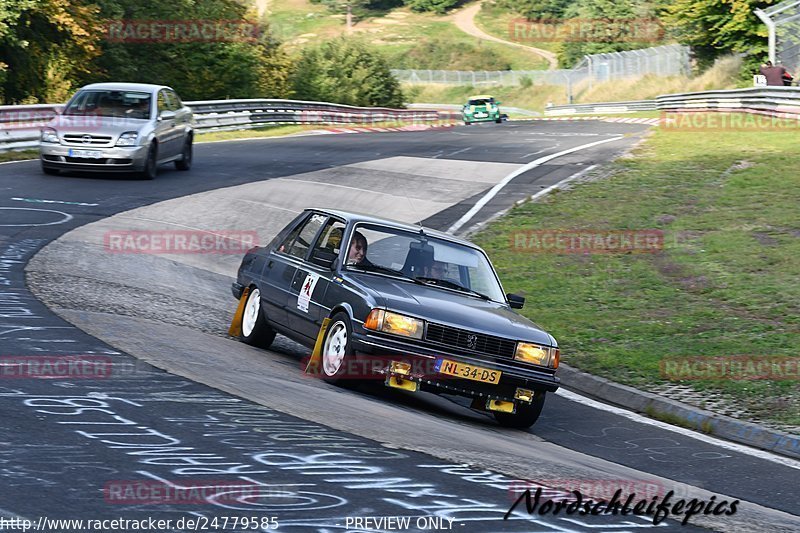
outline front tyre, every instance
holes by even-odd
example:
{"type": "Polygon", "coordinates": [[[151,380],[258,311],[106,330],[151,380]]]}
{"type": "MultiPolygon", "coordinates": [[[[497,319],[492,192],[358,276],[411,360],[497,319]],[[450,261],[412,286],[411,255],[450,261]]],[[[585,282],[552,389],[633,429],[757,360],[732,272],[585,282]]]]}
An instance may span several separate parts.
{"type": "Polygon", "coordinates": [[[190,134],[186,139],[182,151],[182,156],[180,160],[177,160],[174,162],[176,170],[187,171],[191,169],[193,154],[193,146],[192,144],[193,140],[190,134]]]}
{"type": "Polygon", "coordinates": [[[342,383],[347,373],[347,364],[354,356],[351,340],[352,336],[352,329],[350,317],[346,313],[340,312],[333,316],[328,325],[321,353],[322,363],[322,378],[331,383],[342,383]]]}
{"type": "Polygon", "coordinates": [[[539,417],[543,408],[546,394],[544,391],[537,391],[532,404],[525,404],[517,405],[516,413],[503,413],[497,412],[493,413],[498,423],[502,426],[511,428],[524,429],[529,428],[535,424],[539,417]]]}
{"type": "Polygon", "coordinates": [[[241,329],[242,333],[240,338],[245,343],[263,348],[268,348],[274,340],[276,333],[268,324],[263,312],[261,305],[261,298],[260,291],[257,287],[253,287],[249,293],[242,317],[241,329]]]}
{"type": "Polygon", "coordinates": [[[47,175],[58,175],[61,171],[58,169],[42,166],[41,168],[43,173],[47,175]]]}
{"type": "Polygon", "coordinates": [[[157,145],[154,143],[149,146],[147,157],[144,168],[141,173],[141,177],[147,180],[151,180],[155,179],[157,172],[157,154],[158,150],[157,145]]]}

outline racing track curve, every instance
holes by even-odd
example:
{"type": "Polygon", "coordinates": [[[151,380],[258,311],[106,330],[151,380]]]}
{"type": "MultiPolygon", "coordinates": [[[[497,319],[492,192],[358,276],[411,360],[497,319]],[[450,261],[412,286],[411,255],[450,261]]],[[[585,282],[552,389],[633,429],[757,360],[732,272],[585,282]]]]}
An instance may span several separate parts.
{"type": "MultiPolygon", "coordinates": [[[[197,168],[188,175],[166,171],[153,183],[75,178],[42,178],[33,164],[16,164],[12,173],[0,166],[0,182],[13,197],[37,198],[44,183],[59,200],[93,205],[62,204],[76,218],[59,229],[36,227],[8,235],[9,241],[20,238],[50,240],[64,230],[92,221],[47,246],[28,266],[29,285],[61,315],[111,346],[167,369],[282,412],[387,444],[392,449],[419,450],[451,462],[479,465],[525,479],[574,479],[649,480],[688,494],[709,497],[711,493],[691,485],[709,485],[756,496],[766,507],[775,505],[767,497],[712,477],[686,484],[661,476],[635,459],[637,455],[659,459],[679,474],[678,459],[652,447],[636,445],[640,453],[618,453],[635,444],[633,428],[555,397],[545,409],[546,415],[530,434],[503,430],[481,415],[436,397],[409,397],[380,389],[346,391],[300,376],[297,346],[283,341],[273,355],[224,339],[223,332],[234,306],[227,290],[239,258],[199,256],[163,257],[106,254],[101,238],[108,229],[191,227],[209,229],[259,227],[266,239],[293,213],[311,203],[337,204],[392,215],[443,227],[459,218],[491,184],[525,161],[613,133],[642,133],[637,126],[579,123],[548,123],[534,127],[524,124],[443,132],[332,136],[216,144],[198,147],[197,168]],[[600,442],[606,450],[587,450],[581,439],[600,442]],[[593,432],[613,433],[615,429],[625,436],[599,440],[593,432]],[[575,433],[577,420],[582,426],[572,442],[558,435],[575,433]],[[545,441],[541,437],[584,451],[588,455],[545,441]],[[408,185],[399,198],[396,192],[399,180],[408,185]],[[166,201],[193,192],[194,197],[166,201]],[[620,464],[593,457],[603,455],[620,464]]],[[[513,197],[554,183],[593,162],[607,159],[621,147],[617,146],[576,154],[516,180],[488,206],[487,213],[503,208],[513,197]]],[[[792,523],[793,516],[750,504],[723,527],[731,531],[755,518],[778,529],[792,523]]],[[[672,436],[659,436],[698,458],[728,455],[712,449],[696,449],[672,436]]],[[[136,379],[160,383],[159,373],[144,369],[136,379]]],[[[12,339],[21,351],[30,350],[30,336],[12,339]]],[[[746,471],[770,468],[738,458],[746,471]]],[[[692,521],[722,528],[723,523],[700,519],[692,521]]],[[[723,472],[727,463],[721,460],[712,465],[723,472]]],[[[41,433],[35,421],[26,430],[41,433]]]]}

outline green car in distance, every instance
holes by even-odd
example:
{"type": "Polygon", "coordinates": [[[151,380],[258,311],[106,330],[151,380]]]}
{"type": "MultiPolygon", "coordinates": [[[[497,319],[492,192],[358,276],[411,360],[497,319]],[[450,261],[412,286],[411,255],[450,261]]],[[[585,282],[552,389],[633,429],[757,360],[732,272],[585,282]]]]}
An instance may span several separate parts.
{"type": "Polygon", "coordinates": [[[500,112],[499,106],[501,102],[497,101],[491,95],[477,95],[469,98],[468,102],[463,106],[463,119],[465,124],[469,125],[475,122],[483,122],[494,121],[501,124],[503,117],[500,112]]]}

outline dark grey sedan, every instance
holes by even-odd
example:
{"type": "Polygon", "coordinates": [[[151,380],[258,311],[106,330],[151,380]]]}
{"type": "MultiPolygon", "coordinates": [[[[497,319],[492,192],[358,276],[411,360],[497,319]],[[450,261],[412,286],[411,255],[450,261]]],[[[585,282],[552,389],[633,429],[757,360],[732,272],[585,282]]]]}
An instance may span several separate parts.
{"type": "Polygon", "coordinates": [[[471,397],[473,408],[491,411],[502,426],[528,427],[534,424],[543,408],[546,392],[556,391],[560,381],[555,375],[560,357],[555,338],[512,310],[523,306],[524,298],[505,293],[485,252],[470,242],[418,226],[341,211],[308,208],[280,232],[267,246],[252,248],[243,259],[232,291],[237,300],[245,296],[241,340],[267,348],[278,332],[310,348],[316,346],[317,366],[311,365],[326,381],[381,379],[387,386],[412,391],[420,390],[471,397]]]}

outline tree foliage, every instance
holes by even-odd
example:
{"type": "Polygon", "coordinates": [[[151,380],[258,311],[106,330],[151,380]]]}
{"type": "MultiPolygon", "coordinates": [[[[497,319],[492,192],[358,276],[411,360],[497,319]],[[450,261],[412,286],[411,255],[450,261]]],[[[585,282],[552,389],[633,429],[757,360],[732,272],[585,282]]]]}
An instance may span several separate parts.
{"type": "Polygon", "coordinates": [[[375,106],[400,107],[403,103],[403,95],[398,81],[391,73],[388,65],[381,55],[369,49],[362,41],[341,37],[317,46],[304,49],[294,68],[291,79],[295,97],[301,99],[330,102],[358,106],[375,106]]]}
{"type": "Polygon", "coordinates": [[[562,18],[566,9],[572,2],[572,0],[496,0],[496,4],[500,7],[504,8],[519,14],[529,20],[562,18]]]}
{"type": "Polygon", "coordinates": [[[405,4],[409,6],[413,10],[422,12],[427,11],[441,14],[454,7],[460,4],[462,0],[405,0],[405,4]]]}
{"type": "Polygon", "coordinates": [[[661,0],[660,13],[667,27],[680,42],[692,46],[695,54],[702,64],[708,64],[716,57],[730,52],[764,55],[767,49],[767,28],[752,12],[758,8],[763,9],[775,3],[775,1],[739,0],[661,0]]]}
{"type": "Polygon", "coordinates": [[[99,21],[96,16],[97,9],[78,0],[16,0],[0,2],[0,98],[7,103],[61,101],[72,89],[73,81],[80,73],[88,71],[92,59],[98,55],[99,21]]]}
{"type": "Polygon", "coordinates": [[[564,11],[564,18],[573,20],[573,26],[582,28],[580,34],[565,38],[560,44],[557,51],[560,64],[566,68],[572,68],[584,55],[622,51],[658,45],[653,39],[658,37],[658,33],[649,32],[639,33],[643,25],[652,20],[653,27],[657,26],[654,16],[652,3],[645,0],[577,0],[564,11]]]}

